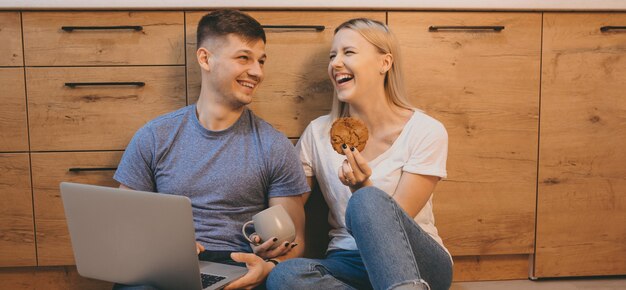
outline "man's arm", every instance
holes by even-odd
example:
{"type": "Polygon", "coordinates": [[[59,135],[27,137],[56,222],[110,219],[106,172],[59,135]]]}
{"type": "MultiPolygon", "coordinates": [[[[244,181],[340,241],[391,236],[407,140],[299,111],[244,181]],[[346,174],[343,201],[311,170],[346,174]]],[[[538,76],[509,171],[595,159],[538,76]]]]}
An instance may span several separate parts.
{"type": "MultiPolygon", "coordinates": [[[[306,180],[310,189],[312,190],[315,182],[316,182],[315,177],[313,176],[308,176],[307,175],[306,180]]],[[[303,206],[305,205],[309,198],[311,194],[310,190],[309,192],[304,193],[301,197],[303,206]]]]}
{"type": "Polygon", "coordinates": [[[294,224],[296,232],[296,237],[293,243],[298,245],[283,255],[276,258],[274,260],[282,261],[291,258],[300,257],[304,254],[305,240],[305,223],[304,200],[302,195],[296,195],[298,196],[274,197],[269,199],[269,206],[281,205],[287,212],[290,216],[294,224]]]}
{"type": "MultiPolygon", "coordinates": [[[[273,259],[279,261],[302,256],[304,252],[304,233],[305,221],[304,204],[305,200],[301,194],[295,196],[281,197],[274,197],[269,199],[269,206],[273,206],[279,204],[283,206],[293,220],[296,231],[296,237],[294,241],[298,246],[293,248],[287,253],[273,259]]],[[[270,262],[266,262],[260,257],[255,254],[247,253],[232,253],[231,258],[235,261],[245,263],[248,269],[248,273],[237,280],[226,286],[226,290],[254,287],[261,284],[267,277],[275,265],[270,262]]]]}
{"type": "MultiPolygon", "coordinates": [[[[258,243],[262,242],[264,243],[257,246],[253,245],[252,246],[256,254],[264,258],[274,258],[284,256],[285,259],[296,257],[300,257],[304,251],[305,229],[305,220],[299,221],[299,220],[304,218],[304,207],[311,193],[312,192],[305,192],[300,197],[301,205],[297,205],[296,200],[292,197],[283,197],[285,200],[270,198],[270,207],[277,204],[281,204],[287,211],[294,222],[294,226],[296,229],[296,238],[286,250],[282,244],[286,241],[276,241],[276,243],[281,243],[276,249],[270,250],[268,249],[275,243],[271,241],[261,241],[259,237],[255,235],[254,238],[258,243]],[[293,248],[295,253],[287,255],[293,248]],[[299,247],[295,247],[297,245],[302,245],[299,247]]],[[[306,180],[311,189],[316,178],[312,177],[307,177],[306,180]]]]}

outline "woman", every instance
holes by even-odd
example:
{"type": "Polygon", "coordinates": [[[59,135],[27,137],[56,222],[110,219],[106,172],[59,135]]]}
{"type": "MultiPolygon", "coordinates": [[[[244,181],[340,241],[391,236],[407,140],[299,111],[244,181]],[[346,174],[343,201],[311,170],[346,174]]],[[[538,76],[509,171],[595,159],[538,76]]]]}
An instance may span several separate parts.
{"type": "Polygon", "coordinates": [[[330,209],[331,239],[325,259],[292,259],[279,264],[270,274],[266,284],[270,289],[449,289],[452,277],[452,260],[435,228],[432,210],[432,193],[438,181],[446,176],[447,134],[442,124],[411,106],[406,99],[401,78],[399,47],[397,41],[385,24],[368,19],[352,19],[339,26],[335,31],[328,69],[336,94],[331,113],[311,122],[297,145],[309,183],[318,182],[330,209]],[[329,131],[334,120],[344,116],[350,116],[361,120],[367,125],[370,137],[363,152],[342,145],[344,155],[337,154],[331,147],[329,131]]]}

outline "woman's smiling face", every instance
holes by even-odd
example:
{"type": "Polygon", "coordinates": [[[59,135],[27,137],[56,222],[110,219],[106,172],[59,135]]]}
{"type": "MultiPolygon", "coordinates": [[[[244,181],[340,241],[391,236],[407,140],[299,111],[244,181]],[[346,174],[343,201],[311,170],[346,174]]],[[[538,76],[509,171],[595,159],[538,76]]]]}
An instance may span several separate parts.
{"type": "Polygon", "coordinates": [[[368,41],[359,33],[351,29],[341,29],[335,34],[330,53],[330,60],[328,68],[328,72],[337,93],[339,100],[348,103],[356,97],[378,91],[378,87],[384,86],[384,73],[381,73],[384,55],[379,52],[377,48],[368,41]]]}

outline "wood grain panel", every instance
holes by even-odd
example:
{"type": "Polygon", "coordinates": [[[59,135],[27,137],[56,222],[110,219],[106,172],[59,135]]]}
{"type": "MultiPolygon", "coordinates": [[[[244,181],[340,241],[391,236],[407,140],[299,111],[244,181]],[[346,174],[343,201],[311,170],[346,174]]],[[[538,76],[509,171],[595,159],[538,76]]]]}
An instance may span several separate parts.
{"type": "Polygon", "coordinates": [[[539,277],[606,275],[626,275],[626,165],[626,72],[626,33],[617,31],[601,32],[599,27],[626,25],[626,13],[545,13],[544,18],[544,36],[541,109],[541,125],[537,221],[537,244],[534,274],[539,277]]]}
{"type": "Polygon", "coordinates": [[[33,266],[37,263],[36,258],[33,213],[32,192],[30,178],[30,168],[29,157],[27,153],[4,153],[0,155],[0,267],[21,266],[33,266]]]}
{"type": "Polygon", "coordinates": [[[136,131],[148,121],[160,115],[185,106],[185,76],[184,67],[102,67],[98,68],[88,67],[74,68],[27,68],[27,80],[31,150],[36,151],[79,150],[123,150],[136,131]],[[63,85],[68,82],[135,82],[137,81],[146,83],[143,87],[127,86],[70,87],[63,85]]]}
{"type": "MultiPolygon", "coordinates": [[[[330,47],[335,27],[347,20],[356,17],[367,17],[385,21],[385,12],[257,12],[248,13],[264,25],[324,25],[326,29],[322,32],[299,29],[266,29],[267,41],[266,52],[268,57],[265,67],[265,80],[257,92],[250,107],[255,113],[289,137],[299,137],[310,121],[329,112],[334,90],[327,74],[330,47]]],[[[186,16],[188,91],[189,104],[196,102],[200,91],[201,75],[196,56],[196,37],[197,23],[206,12],[188,12],[186,16]]]]}
{"type": "Polygon", "coordinates": [[[38,266],[65,265],[73,265],[74,261],[71,246],[69,233],[67,229],[64,211],[59,188],[60,182],[64,181],[107,186],[116,187],[120,185],[111,178],[115,172],[111,170],[80,172],[69,172],[69,168],[99,168],[116,167],[122,156],[123,152],[78,152],[56,153],[32,153],[32,168],[34,207],[36,226],[38,261],[38,266]]]}
{"type": "Polygon", "coordinates": [[[0,43],[0,66],[23,66],[22,38],[21,17],[19,12],[0,12],[0,39],[2,40],[0,43]]]}
{"type": "MultiPolygon", "coordinates": [[[[80,290],[84,289],[97,290],[106,290],[111,289],[113,283],[80,277],[74,266],[64,266],[62,267],[36,267],[4,268],[0,269],[0,278],[3,282],[0,289],[45,289],[54,290],[58,289],[71,290],[80,290]]],[[[504,256],[477,256],[455,257],[454,276],[453,281],[457,282],[464,281],[499,280],[526,279],[528,275],[528,255],[506,255],[504,256]]]]}
{"type": "Polygon", "coordinates": [[[533,252],[538,130],[541,23],[541,13],[517,13],[389,12],[389,24],[401,43],[408,95],[415,105],[444,124],[449,132],[448,179],[438,185],[434,199],[437,224],[444,242],[453,255],[527,254],[533,252]],[[500,25],[505,27],[503,31],[485,30],[464,30],[429,32],[429,26],[483,26],[500,25]]]}
{"type": "Polygon", "coordinates": [[[81,277],[74,266],[66,266],[64,267],[31,267],[9,268],[0,268],[0,282],[1,280],[0,289],[41,290],[39,289],[54,290],[111,290],[113,283],[98,280],[81,277]]]}
{"type": "Polygon", "coordinates": [[[453,281],[459,282],[462,281],[475,281],[500,280],[527,279],[529,271],[529,255],[496,255],[492,256],[462,256],[454,257],[454,266],[453,281]]]}
{"type": "Polygon", "coordinates": [[[161,65],[184,64],[184,12],[75,12],[23,12],[23,19],[25,55],[26,66],[106,65],[161,65]],[[93,27],[126,26],[141,26],[143,30],[137,31],[131,29],[115,30],[76,30],[69,32],[61,28],[65,26],[93,27]]]}
{"type": "Polygon", "coordinates": [[[0,104],[2,104],[0,107],[0,152],[29,151],[28,140],[28,135],[25,88],[24,77],[24,68],[0,68],[0,104]]]}

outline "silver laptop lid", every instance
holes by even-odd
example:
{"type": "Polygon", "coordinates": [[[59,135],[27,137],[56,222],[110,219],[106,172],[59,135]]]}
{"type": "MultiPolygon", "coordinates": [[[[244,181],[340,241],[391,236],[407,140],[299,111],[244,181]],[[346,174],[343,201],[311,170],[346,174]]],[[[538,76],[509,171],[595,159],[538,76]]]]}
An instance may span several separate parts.
{"type": "Polygon", "coordinates": [[[80,184],[63,182],[60,187],[73,249],[78,272],[82,276],[124,284],[146,284],[155,286],[161,289],[201,289],[199,265],[196,253],[194,228],[190,199],[180,196],[80,184]]]}

